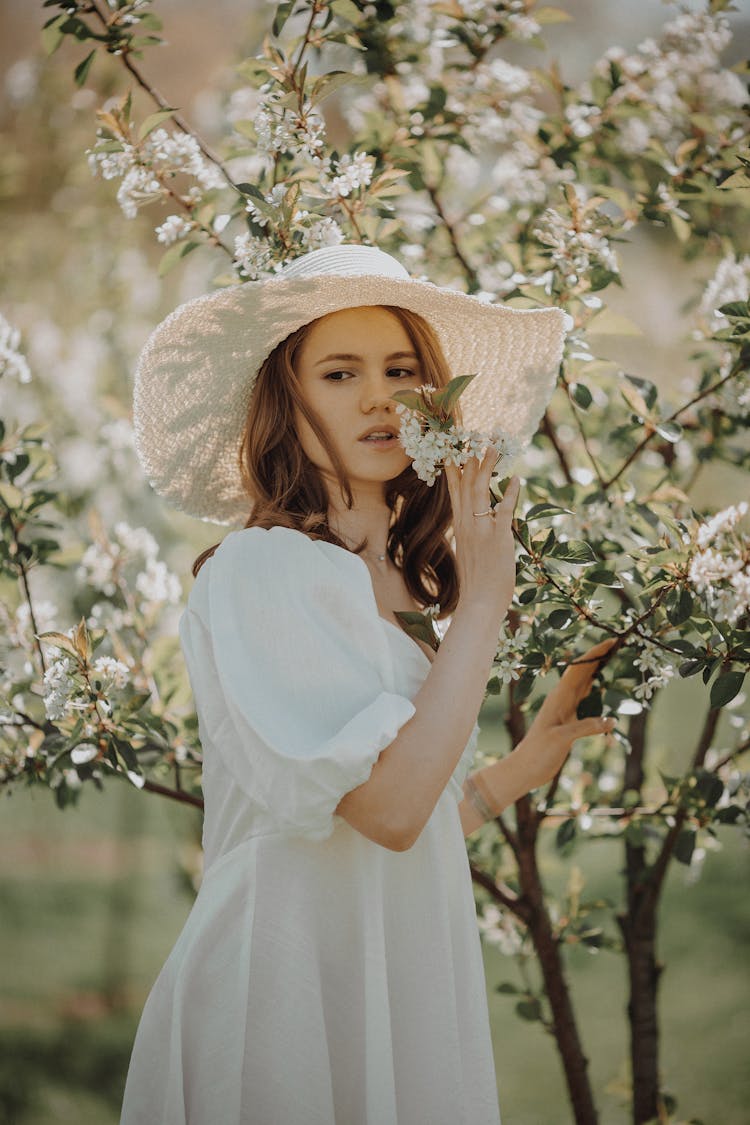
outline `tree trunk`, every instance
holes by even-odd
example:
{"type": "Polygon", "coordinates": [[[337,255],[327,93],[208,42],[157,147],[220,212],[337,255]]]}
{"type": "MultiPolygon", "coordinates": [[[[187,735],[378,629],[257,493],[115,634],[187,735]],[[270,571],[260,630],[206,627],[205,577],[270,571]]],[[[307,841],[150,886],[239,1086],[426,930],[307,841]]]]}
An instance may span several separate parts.
{"type": "Polygon", "coordinates": [[[630,1026],[630,1047],[632,1078],[632,1112],[634,1125],[641,1125],[658,1117],[660,1108],[659,1081],[659,1034],[657,1004],[657,992],[662,966],[657,963],[655,953],[656,931],[656,910],[643,902],[644,909],[639,909],[640,902],[634,901],[627,914],[618,918],[625,942],[629,973],[630,990],[627,1008],[630,1026]]]}
{"type": "Polygon", "coordinates": [[[558,943],[554,936],[550,919],[545,903],[536,854],[536,839],[537,827],[532,816],[523,815],[528,811],[517,806],[519,817],[519,852],[517,857],[521,895],[527,909],[526,920],[540,965],[546,994],[552,1011],[554,1035],[563,1066],[567,1087],[576,1125],[597,1125],[598,1118],[588,1073],[588,1059],[584,1053],[578,1029],[558,943]]]}

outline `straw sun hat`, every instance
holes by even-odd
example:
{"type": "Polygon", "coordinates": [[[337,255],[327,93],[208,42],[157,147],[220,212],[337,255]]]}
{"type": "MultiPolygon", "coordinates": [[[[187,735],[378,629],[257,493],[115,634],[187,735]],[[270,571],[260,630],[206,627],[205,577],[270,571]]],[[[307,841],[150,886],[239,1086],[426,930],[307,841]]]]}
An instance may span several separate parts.
{"type": "Polygon", "coordinates": [[[182,304],[153,331],[140,354],[135,375],[133,415],[136,452],[152,486],[172,507],[217,524],[245,523],[251,502],[242,487],[237,455],[248,406],[259,367],[277,344],[306,323],[333,312],[358,306],[397,305],[421,315],[435,329],[453,375],[477,374],[460,397],[465,427],[486,432],[499,425],[525,448],[534,433],[555,386],[565,332],[566,314],[559,308],[519,309],[487,303],[459,292],[414,279],[396,259],[374,247],[346,244],[316,250],[300,257],[269,278],[219,290],[182,304]]]}

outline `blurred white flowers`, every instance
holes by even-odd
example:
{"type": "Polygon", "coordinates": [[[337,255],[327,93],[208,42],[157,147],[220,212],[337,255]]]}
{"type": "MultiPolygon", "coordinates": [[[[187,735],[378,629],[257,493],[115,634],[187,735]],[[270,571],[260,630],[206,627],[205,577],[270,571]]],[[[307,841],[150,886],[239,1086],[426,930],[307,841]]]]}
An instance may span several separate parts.
{"type": "Polygon", "coordinates": [[[115,114],[108,114],[107,119],[110,128],[98,130],[96,144],[86,152],[91,173],[101,175],[104,179],[123,178],[116,197],[126,218],[134,218],[141,206],[172,194],[167,182],[178,173],[193,177],[203,191],[226,186],[226,181],[218,168],[204,157],[196,140],[192,135],[181,133],[170,134],[163,128],[154,129],[144,140],[136,144],[132,143],[126,123],[115,114]],[[113,130],[120,134],[117,140],[111,139],[113,130]]]}
{"type": "Polygon", "coordinates": [[[19,349],[21,336],[19,330],[15,328],[0,314],[0,379],[5,375],[14,377],[21,383],[27,383],[31,381],[31,373],[25,357],[19,349]]]}
{"type": "Polygon", "coordinates": [[[135,589],[142,597],[141,612],[148,614],[165,603],[177,604],[181,596],[181,586],[178,578],[169,571],[164,563],[158,559],[158,546],[153,536],[144,527],[132,528],[126,521],[119,521],[115,526],[111,538],[102,538],[89,545],[84,552],[77,570],[77,578],[111,598],[118,590],[135,589]]]}
{"type": "Polygon", "coordinates": [[[419,478],[429,485],[433,485],[444,465],[450,463],[461,467],[473,456],[478,456],[491,444],[501,458],[495,474],[504,475],[505,471],[503,466],[518,454],[520,447],[516,441],[499,428],[484,434],[455,425],[449,430],[436,430],[425,424],[421,416],[401,404],[396,409],[402,416],[399,437],[402,445],[413,461],[413,467],[419,478]]]}
{"type": "Polygon", "coordinates": [[[182,216],[174,214],[169,216],[163,223],[155,228],[156,237],[159,242],[167,246],[172,245],[173,243],[182,239],[193,229],[195,224],[188,220],[182,216]]]}
{"type": "Polygon", "coordinates": [[[358,188],[367,187],[371,182],[376,160],[365,152],[359,151],[353,155],[345,154],[336,161],[332,162],[325,168],[320,180],[322,189],[326,195],[332,198],[345,198],[358,188]]]}
{"type": "Polygon", "coordinates": [[[696,544],[699,548],[690,561],[688,579],[694,588],[703,598],[709,613],[718,619],[733,625],[750,610],[750,537],[737,531],[737,526],[748,511],[748,503],[744,501],[721,511],[700,526],[696,534],[696,544]]]}
{"type": "Polygon", "coordinates": [[[510,911],[501,910],[495,905],[491,903],[486,905],[477,916],[477,921],[480,932],[485,941],[497,946],[504,955],[511,956],[520,952],[523,945],[523,932],[517,919],[510,911]]]}

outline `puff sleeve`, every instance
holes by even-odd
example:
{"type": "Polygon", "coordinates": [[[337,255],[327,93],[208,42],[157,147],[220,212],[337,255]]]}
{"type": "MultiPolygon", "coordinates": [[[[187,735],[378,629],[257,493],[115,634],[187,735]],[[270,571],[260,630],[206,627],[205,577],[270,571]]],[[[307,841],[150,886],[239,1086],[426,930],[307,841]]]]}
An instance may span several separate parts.
{"type": "Polygon", "coordinates": [[[371,587],[359,570],[339,567],[303,533],[282,527],[268,529],[254,527],[230,532],[199,572],[185,610],[191,620],[179,628],[198,711],[203,753],[214,752],[253,804],[261,808],[276,830],[317,840],[329,837],[338,819],[333,812],[343,795],[367,780],[378,756],[416,711],[410,699],[389,689],[389,656],[371,587]]]}

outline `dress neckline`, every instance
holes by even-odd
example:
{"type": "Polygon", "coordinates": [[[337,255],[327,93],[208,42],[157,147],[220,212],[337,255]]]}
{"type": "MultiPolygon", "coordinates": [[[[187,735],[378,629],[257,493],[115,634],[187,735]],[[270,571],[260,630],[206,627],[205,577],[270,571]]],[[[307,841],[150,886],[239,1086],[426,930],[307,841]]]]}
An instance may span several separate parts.
{"type": "Polygon", "coordinates": [[[420,644],[406,633],[402,627],[381,614],[378,607],[371,573],[365,561],[356,553],[338,545],[322,539],[310,540],[316,543],[323,543],[328,547],[343,552],[363,567],[365,572],[376,613],[379,620],[403,638],[411,647],[417,651],[424,661],[431,667],[433,660],[425,653],[420,644]]]}

